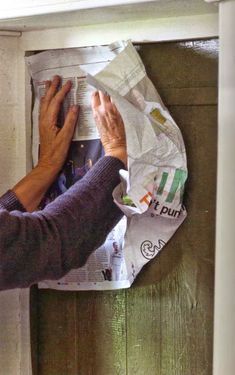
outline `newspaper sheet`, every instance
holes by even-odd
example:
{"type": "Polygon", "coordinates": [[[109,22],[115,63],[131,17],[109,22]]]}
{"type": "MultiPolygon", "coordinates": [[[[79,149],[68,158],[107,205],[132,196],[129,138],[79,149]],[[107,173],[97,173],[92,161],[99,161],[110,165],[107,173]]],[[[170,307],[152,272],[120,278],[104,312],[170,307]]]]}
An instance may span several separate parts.
{"type": "Polygon", "coordinates": [[[147,76],[144,66],[136,50],[130,42],[117,42],[109,46],[103,46],[72,49],[47,51],[25,58],[32,78],[35,98],[33,113],[33,162],[37,163],[39,143],[38,130],[38,121],[39,103],[45,89],[45,81],[58,74],[62,77],[62,83],[69,79],[73,82],[72,89],[65,101],[59,117],[59,126],[62,126],[65,114],[71,104],[79,104],[81,108],[78,123],[67,161],[57,180],[43,200],[41,208],[61,194],[82,177],[102,155],[103,151],[91,111],[91,93],[96,87],[109,94],[123,117],[127,140],[128,162],[128,171],[120,170],[122,182],[113,192],[115,202],[126,215],[108,236],[104,244],[92,254],[84,267],[72,271],[60,280],[40,282],[39,287],[67,290],[112,289],[129,287],[143,266],[157,255],[186,217],[186,211],[182,203],[185,182],[187,177],[187,165],[184,143],[179,129],[161,100],[160,96],[147,76]]]}

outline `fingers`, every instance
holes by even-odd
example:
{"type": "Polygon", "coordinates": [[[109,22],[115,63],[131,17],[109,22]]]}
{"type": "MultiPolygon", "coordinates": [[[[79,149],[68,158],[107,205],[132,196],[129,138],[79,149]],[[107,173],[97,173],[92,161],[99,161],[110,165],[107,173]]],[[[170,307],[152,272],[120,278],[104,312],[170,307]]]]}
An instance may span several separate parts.
{"type": "Polygon", "coordinates": [[[50,106],[50,111],[52,118],[56,121],[63,102],[67,94],[70,90],[72,85],[71,81],[67,81],[64,86],[60,89],[51,101],[50,106]]]}
{"type": "Polygon", "coordinates": [[[115,115],[119,114],[119,112],[115,104],[116,103],[114,103],[112,98],[110,98],[111,106],[112,104],[112,109],[115,114],[115,115]]]}
{"type": "Polygon", "coordinates": [[[100,100],[99,93],[100,92],[96,91],[92,93],[91,102],[92,109],[94,109],[98,107],[98,105],[99,107],[101,103],[100,100]]]}
{"type": "Polygon", "coordinates": [[[115,105],[112,99],[109,95],[105,94],[101,91],[97,91],[92,94],[92,96],[91,103],[93,112],[93,116],[100,131],[101,126],[103,128],[109,124],[107,123],[113,123],[117,121],[117,120],[120,116],[120,114],[115,105]]]}
{"type": "Polygon", "coordinates": [[[105,107],[108,104],[112,103],[111,100],[110,96],[107,94],[105,94],[101,91],[95,91],[94,93],[93,91],[91,102],[93,108],[95,108],[101,105],[105,107]]]}
{"type": "Polygon", "coordinates": [[[71,81],[67,81],[57,93],[54,98],[54,100],[56,103],[56,104],[60,105],[63,101],[66,95],[70,90],[72,86],[72,82],[71,81]]]}
{"type": "Polygon", "coordinates": [[[56,110],[58,110],[58,108],[64,99],[66,95],[70,90],[72,85],[71,81],[67,81],[63,86],[58,92],[58,87],[60,83],[61,79],[60,77],[56,75],[51,82],[49,80],[45,82],[45,95],[43,99],[44,106],[48,107],[53,99],[56,105],[56,110]]]}
{"type": "Polygon", "coordinates": [[[46,95],[51,85],[51,81],[49,80],[48,79],[45,83],[45,95],[46,95]]]}
{"type": "Polygon", "coordinates": [[[54,76],[52,81],[48,81],[46,82],[46,94],[44,100],[45,103],[49,105],[49,104],[56,93],[61,79],[60,78],[57,74],[56,76],[54,76]],[[51,83],[49,84],[48,82],[49,82],[51,83]]]}
{"type": "Polygon", "coordinates": [[[99,93],[99,97],[100,99],[101,105],[105,106],[107,103],[110,103],[110,96],[105,94],[101,91],[97,92],[99,93]]]}
{"type": "Polygon", "coordinates": [[[45,82],[45,92],[43,96],[41,97],[40,102],[40,112],[44,110],[47,106],[46,101],[45,103],[45,99],[51,84],[51,82],[52,81],[48,80],[46,81],[45,82]]]}
{"type": "Polygon", "coordinates": [[[70,107],[65,120],[64,125],[60,131],[60,136],[66,141],[71,141],[72,138],[74,133],[75,128],[78,118],[79,111],[79,107],[77,105],[73,105],[75,106],[70,107]]]}

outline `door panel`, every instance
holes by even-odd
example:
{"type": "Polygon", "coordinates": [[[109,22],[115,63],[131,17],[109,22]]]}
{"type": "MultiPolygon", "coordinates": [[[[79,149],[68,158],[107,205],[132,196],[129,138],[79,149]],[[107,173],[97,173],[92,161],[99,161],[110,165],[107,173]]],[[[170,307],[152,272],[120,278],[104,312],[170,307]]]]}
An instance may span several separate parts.
{"type": "Polygon", "coordinates": [[[146,67],[147,72],[183,133],[188,157],[189,177],[186,188],[185,201],[188,212],[188,216],[185,222],[160,254],[142,270],[134,284],[129,290],[105,292],[63,292],[31,289],[31,321],[32,347],[34,374],[42,375],[185,375],[212,374],[213,304],[214,260],[217,130],[217,81],[218,59],[218,39],[193,41],[151,44],[144,44],[137,47],[146,67]]]}

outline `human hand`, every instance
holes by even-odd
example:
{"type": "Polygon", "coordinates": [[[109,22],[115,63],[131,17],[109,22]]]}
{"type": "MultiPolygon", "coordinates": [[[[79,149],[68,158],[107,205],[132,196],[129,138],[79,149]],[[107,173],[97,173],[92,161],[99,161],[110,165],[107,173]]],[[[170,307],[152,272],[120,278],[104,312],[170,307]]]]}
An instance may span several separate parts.
{"type": "Polygon", "coordinates": [[[45,96],[41,99],[39,119],[40,149],[39,165],[41,165],[52,170],[56,173],[58,173],[64,164],[73,135],[79,111],[77,106],[72,106],[67,113],[63,127],[61,129],[57,127],[58,115],[66,95],[70,90],[72,85],[71,81],[67,81],[63,87],[59,90],[60,76],[55,76],[52,81],[46,81],[46,91],[45,96]]]}
{"type": "Polygon", "coordinates": [[[127,160],[126,139],[124,126],[122,118],[115,105],[111,100],[109,96],[104,94],[100,91],[97,91],[92,94],[92,105],[93,115],[99,132],[106,156],[112,156],[116,157],[122,161],[127,166],[127,160]]]}
{"type": "Polygon", "coordinates": [[[27,175],[13,187],[13,191],[21,203],[27,211],[31,212],[35,210],[48,189],[55,179],[63,165],[68,151],[69,146],[73,136],[74,130],[78,115],[78,107],[74,106],[70,108],[66,117],[63,128],[59,129],[57,126],[57,120],[60,108],[65,97],[71,88],[71,82],[69,81],[58,91],[58,86],[60,82],[60,76],[55,76],[51,83],[49,80],[46,85],[46,93],[41,101],[39,121],[40,143],[40,155],[38,165],[27,175]]]}

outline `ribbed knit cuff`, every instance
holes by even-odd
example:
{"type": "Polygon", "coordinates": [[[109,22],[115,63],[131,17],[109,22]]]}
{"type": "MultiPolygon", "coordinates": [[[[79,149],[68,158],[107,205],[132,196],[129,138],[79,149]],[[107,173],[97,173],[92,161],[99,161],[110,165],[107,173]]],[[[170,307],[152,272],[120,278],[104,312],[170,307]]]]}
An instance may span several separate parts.
{"type": "Polygon", "coordinates": [[[120,179],[119,174],[119,170],[122,169],[127,169],[122,161],[115,157],[109,156],[105,156],[100,159],[97,162],[93,168],[86,174],[84,178],[87,179],[92,180],[93,183],[100,183],[100,181],[104,182],[104,180],[111,181],[113,181],[114,185],[114,186],[118,183],[120,179]]]}
{"type": "Polygon", "coordinates": [[[0,207],[10,212],[11,211],[18,210],[16,211],[26,212],[26,210],[16,196],[13,191],[9,190],[1,197],[0,198],[0,207]]]}

